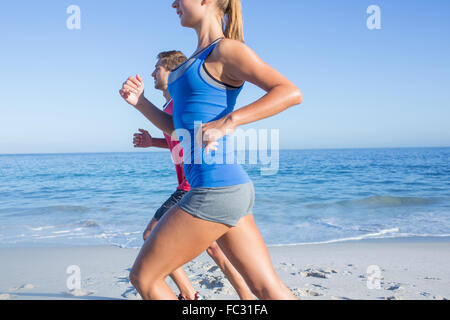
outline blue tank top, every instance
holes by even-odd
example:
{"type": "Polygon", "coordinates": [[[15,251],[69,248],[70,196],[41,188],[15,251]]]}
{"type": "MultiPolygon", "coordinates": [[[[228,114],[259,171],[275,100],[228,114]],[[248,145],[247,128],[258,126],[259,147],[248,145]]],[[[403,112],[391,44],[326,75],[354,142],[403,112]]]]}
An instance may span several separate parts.
{"type": "Polygon", "coordinates": [[[201,187],[217,187],[230,186],[250,182],[249,176],[238,162],[235,156],[235,148],[233,144],[233,137],[228,134],[218,140],[217,151],[213,150],[206,154],[204,147],[195,143],[195,135],[198,131],[200,124],[211,122],[224,117],[233,111],[239,94],[243,87],[233,87],[225,84],[213,78],[204,66],[204,62],[221,38],[217,40],[193,56],[170,73],[168,81],[168,89],[173,101],[173,119],[175,129],[183,149],[184,161],[183,166],[187,180],[192,188],[201,187]]]}

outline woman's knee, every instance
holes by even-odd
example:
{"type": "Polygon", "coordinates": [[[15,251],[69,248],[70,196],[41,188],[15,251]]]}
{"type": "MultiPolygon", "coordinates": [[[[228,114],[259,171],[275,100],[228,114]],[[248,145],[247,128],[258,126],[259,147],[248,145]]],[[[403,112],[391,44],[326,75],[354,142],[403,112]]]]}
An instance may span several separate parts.
{"type": "Polygon", "coordinates": [[[157,278],[152,275],[148,273],[144,274],[141,272],[139,272],[134,269],[132,269],[129,275],[129,279],[134,288],[141,292],[146,292],[157,282],[157,278]]]}
{"type": "Polygon", "coordinates": [[[130,272],[129,277],[130,283],[134,286],[132,287],[138,288],[140,287],[141,279],[141,278],[137,272],[133,269],[130,272]]]}

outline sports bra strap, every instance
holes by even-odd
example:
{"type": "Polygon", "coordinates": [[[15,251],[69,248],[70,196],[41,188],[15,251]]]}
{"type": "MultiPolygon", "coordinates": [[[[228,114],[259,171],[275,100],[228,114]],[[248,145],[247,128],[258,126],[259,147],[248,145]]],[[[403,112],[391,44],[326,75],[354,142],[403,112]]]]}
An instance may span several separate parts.
{"type": "Polygon", "coordinates": [[[198,59],[202,60],[206,60],[206,59],[210,54],[217,44],[223,39],[225,38],[221,37],[216,40],[211,44],[210,45],[198,58],[198,59]]]}

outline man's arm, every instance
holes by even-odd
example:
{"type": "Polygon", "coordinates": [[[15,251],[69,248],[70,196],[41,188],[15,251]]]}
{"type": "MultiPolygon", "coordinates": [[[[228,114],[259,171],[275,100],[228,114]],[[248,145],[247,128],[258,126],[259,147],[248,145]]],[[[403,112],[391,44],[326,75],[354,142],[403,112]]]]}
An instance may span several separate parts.
{"type": "Polygon", "coordinates": [[[160,148],[169,149],[168,143],[167,143],[166,139],[157,138],[153,138],[149,133],[148,131],[141,129],[139,129],[140,133],[136,133],[134,134],[133,143],[135,148],[145,148],[156,147],[160,148]]]}
{"type": "Polygon", "coordinates": [[[152,138],[152,143],[153,147],[161,148],[165,149],[169,149],[169,146],[166,139],[158,138],[152,138]]]}

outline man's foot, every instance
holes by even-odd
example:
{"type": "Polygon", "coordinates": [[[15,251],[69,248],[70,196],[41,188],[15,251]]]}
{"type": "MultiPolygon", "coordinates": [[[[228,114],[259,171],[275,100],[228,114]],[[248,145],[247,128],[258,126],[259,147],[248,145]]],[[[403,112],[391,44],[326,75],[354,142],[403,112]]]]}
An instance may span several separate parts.
{"type": "MultiPolygon", "coordinates": [[[[195,298],[193,300],[203,300],[203,298],[198,291],[195,294],[195,298]]],[[[185,297],[180,293],[178,296],[178,300],[192,300],[190,299],[189,299],[185,297]]]]}

